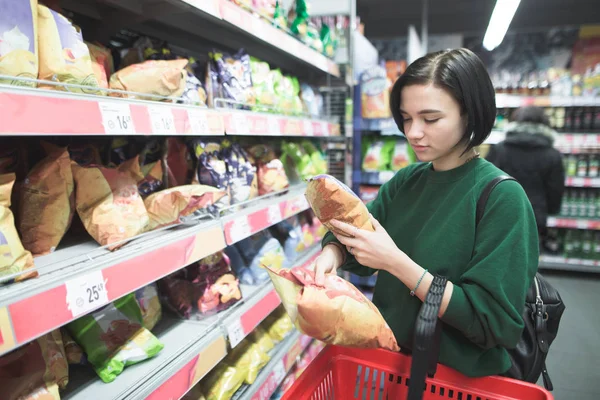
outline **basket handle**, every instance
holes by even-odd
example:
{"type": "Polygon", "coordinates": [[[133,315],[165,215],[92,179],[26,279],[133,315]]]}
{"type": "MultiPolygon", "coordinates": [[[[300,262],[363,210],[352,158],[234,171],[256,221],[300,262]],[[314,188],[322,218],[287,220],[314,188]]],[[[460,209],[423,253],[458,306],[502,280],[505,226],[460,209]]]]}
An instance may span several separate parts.
{"type": "Polygon", "coordinates": [[[433,377],[436,371],[439,355],[442,325],[441,323],[437,323],[439,311],[446,286],[447,278],[435,274],[433,280],[424,302],[420,309],[416,322],[414,339],[408,400],[421,400],[425,389],[425,385],[426,375],[433,377]]]}

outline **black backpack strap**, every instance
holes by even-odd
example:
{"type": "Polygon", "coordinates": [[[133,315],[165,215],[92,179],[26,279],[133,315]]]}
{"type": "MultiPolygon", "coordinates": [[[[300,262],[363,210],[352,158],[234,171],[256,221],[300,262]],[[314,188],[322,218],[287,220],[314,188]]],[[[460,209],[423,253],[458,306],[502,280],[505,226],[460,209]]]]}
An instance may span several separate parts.
{"type": "Polygon", "coordinates": [[[507,175],[502,175],[495,178],[487,184],[481,194],[477,203],[476,210],[476,225],[478,225],[482,218],[484,213],[487,202],[494,188],[499,184],[504,181],[512,180],[513,181],[517,180],[507,175]]]}

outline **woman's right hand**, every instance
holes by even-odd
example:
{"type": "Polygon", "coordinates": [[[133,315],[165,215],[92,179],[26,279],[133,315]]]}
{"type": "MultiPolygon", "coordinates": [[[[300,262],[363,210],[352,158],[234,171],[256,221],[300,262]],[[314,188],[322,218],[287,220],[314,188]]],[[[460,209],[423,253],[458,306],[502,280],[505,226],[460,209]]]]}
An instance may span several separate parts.
{"type": "Polygon", "coordinates": [[[314,262],[315,280],[317,285],[324,285],[325,274],[331,273],[335,274],[337,270],[342,264],[344,256],[339,246],[328,244],[323,249],[321,253],[314,262]]]}

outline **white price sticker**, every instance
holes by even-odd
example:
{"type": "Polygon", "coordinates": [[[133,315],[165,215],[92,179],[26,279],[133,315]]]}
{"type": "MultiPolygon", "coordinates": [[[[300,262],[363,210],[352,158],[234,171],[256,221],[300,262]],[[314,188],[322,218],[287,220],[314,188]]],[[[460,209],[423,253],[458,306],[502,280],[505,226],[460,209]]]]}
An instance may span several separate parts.
{"type": "Polygon", "coordinates": [[[246,116],[242,114],[238,113],[234,113],[232,114],[233,122],[233,127],[234,131],[233,134],[240,135],[250,135],[249,122],[246,116]]]}
{"type": "Polygon", "coordinates": [[[244,332],[243,327],[239,318],[227,326],[227,332],[230,344],[233,349],[244,339],[246,335],[244,332]]]}
{"type": "Polygon", "coordinates": [[[268,207],[268,220],[269,224],[276,224],[282,221],[282,215],[281,210],[278,204],[275,204],[268,207]]]}
{"type": "Polygon", "coordinates": [[[153,132],[156,134],[176,134],[174,118],[170,108],[163,106],[149,106],[148,111],[150,116],[153,132]]]}
{"type": "Polygon", "coordinates": [[[243,240],[251,235],[251,229],[247,215],[236,219],[233,222],[230,229],[230,236],[233,243],[243,240]]]}
{"type": "Polygon", "coordinates": [[[267,120],[268,128],[268,132],[270,135],[277,136],[281,135],[281,128],[279,120],[277,117],[268,117],[268,122],[267,120]]]}
{"type": "Polygon", "coordinates": [[[195,135],[206,135],[210,134],[210,128],[208,118],[205,112],[200,110],[188,110],[188,119],[189,119],[192,132],[191,133],[195,135]]]}
{"type": "Polygon", "coordinates": [[[108,303],[108,295],[106,286],[106,282],[101,271],[94,271],[84,276],[72,279],[65,283],[67,293],[66,300],[68,309],[72,312],[73,317],[77,317],[104,305],[108,303]]]}
{"type": "Polygon", "coordinates": [[[102,118],[102,122],[104,127],[105,133],[117,135],[132,135],[136,133],[131,115],[131,111],[129,105],[124,103],[110,102],[100,102],[98,103],[102,118]]]}
{"type": "Polygon", "coordinates": [[[589,225],[590,225],[587,220],[577,220],[576,225],[577,229],[590,229],[589,225]]]}
{"type": "Polygon", "coordinates": [[[285,366],[283,360],[280,360],[275,366],[273,371],[274,379],[276,383],[276,384],[280,384],[284,379],[286,375],[286,371],[285,366]]]}
{"type": "Polygon", "coordinates": [[[303,136],[310,136],[310,137],[314,136],[314,131],[313,127],[312,122],[308,120],[304,120],[303,123],[303,136]]]}

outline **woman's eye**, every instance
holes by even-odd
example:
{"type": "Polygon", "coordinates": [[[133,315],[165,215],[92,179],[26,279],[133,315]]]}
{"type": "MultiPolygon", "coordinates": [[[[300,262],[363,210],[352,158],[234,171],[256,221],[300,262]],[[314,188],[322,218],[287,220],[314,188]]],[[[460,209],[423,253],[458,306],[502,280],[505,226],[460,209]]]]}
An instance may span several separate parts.
{"type": "Polygon", "coordinates": [[[409,118],[403,118],[403,122],[406,122],[404,123],[409,122],[413,120],[409,118]]]}
{"type": "Polygon", "coordinates": [[[428,124],[432,124],[438,121],[439,121],[439,117],[438,119],[434,119],[428,120],[430,119],[425,119],[425,122],[428,124]]]}

